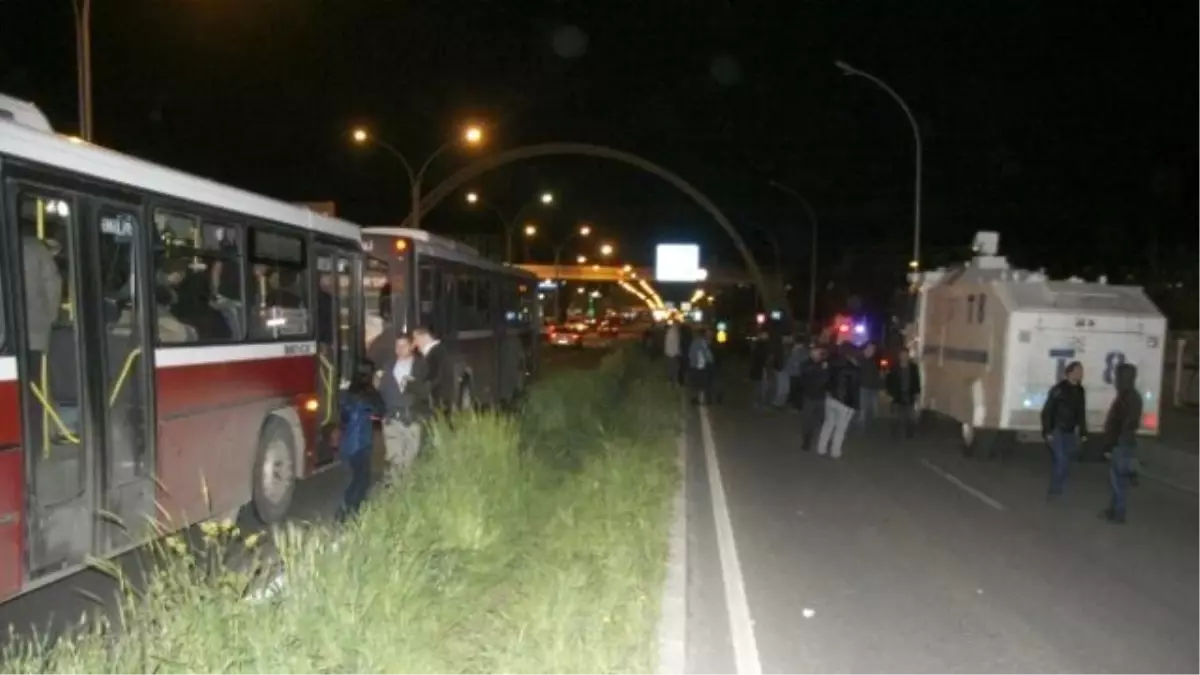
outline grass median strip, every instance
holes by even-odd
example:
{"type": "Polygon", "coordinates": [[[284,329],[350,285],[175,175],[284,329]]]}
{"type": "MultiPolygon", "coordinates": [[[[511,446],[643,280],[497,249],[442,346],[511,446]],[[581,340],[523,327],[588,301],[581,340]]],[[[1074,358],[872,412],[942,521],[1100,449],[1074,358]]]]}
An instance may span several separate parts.
{"type": "MultiPolygon", "coordinates": [[[[213,557],[174,550],[145,590],[127,597],[117,638],[103,624],[52,645],[25,642],[2,656],[3,672],[577,672],[651,672],[655,667],[657,622],[673,496],[679,480],[673,453],[680,422],[678,398],[635,351],[615,352],[597,371],[564,373],[537,384],[520,415],[468,413],[435,427],[432,447],[402,485],[374,493],[357,521],[341,529],[323,526],[291,527],[275,533],[287,583],[266,602],[245,602],[246,592],[261,576],[212,566],[213,557]]],[[[213,526],[208,542],[215,548],[237,532],[213,526]]]]}

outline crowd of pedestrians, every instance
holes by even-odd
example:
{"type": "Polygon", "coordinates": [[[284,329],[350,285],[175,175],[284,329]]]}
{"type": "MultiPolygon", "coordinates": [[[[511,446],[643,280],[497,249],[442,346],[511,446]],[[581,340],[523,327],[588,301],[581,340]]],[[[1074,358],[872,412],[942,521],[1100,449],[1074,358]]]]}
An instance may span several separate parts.
{"type": "MultiPolygon", "coordinates": [[[[799,412],[799,449],[836,459],[842,456],[846,435],[854,428],[861,432],[886,425],[894,442],[908,441],[917,437],[922,383],[919,367],[906,348],[895,350],[890,360],[873,342],[860,346],[833,341],[828,335],[812,340],[764,331],[755,338],[750,357],[750,379],[755,383],[754,404],[759,409],[771,408],[799,412]],[[886,402],[888,415],[880,414],[886,402]]],[[[1109,462],[1110,502],[1100,515],[1113,523],[1125,523],[1128,487],[1137,483],[1135,448],[1142,412],[1142,395],[1136,387],[1136,367],[1124,363],[1115,369],[1114,382],[1117,394],[1107,414],[1102,436],[1092,444],[1109,462]]],[[[1048,392],[1042,415],[1042,433],[1051,458],[1048,499],[1056,501],[1063,493],[1071,463],[1088,437],[1082,364],[1068,364],[1063,379],[1048,392]]],[[[719,358],[704,328],[673,323],[658,331],[648,329],[642,340],[651,354],[665,356],[666,377],[688,390],[694,403],[705,404],[720,401],[719,358]]]]}
{"type": "Polygon", "coordinates": [[[757,381],[757,406],[799,410],[800,417],[800,448],[835,458],[841,457],[846,436],[853,425],[863,431],[881,421],[880,408],[885,392],[890,402],[893,435],[897,439],[914,437],[916,430],[916,404],[920,391],[920,376],[915,364],[904,353],[890,370],[884,370],[885,360],[872,342],[860,347],[848,343],[838,344],[827,339],[809,341],[793,336],[775,336],[763,331],[755,341],[751,357],[751,379],[757,381]]]}

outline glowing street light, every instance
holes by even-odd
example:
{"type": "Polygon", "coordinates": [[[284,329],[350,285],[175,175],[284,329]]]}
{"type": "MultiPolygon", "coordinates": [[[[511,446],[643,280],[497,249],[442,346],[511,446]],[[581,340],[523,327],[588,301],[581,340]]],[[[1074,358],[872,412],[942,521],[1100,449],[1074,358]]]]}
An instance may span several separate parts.
{"type": "Polygon", "coordinates": [[[587,260],[586,256],[582,255],[578,255],[576,259],[577,260],[577,264],[582,265],[586,264],[587,260]]]}
{"type": "Polygon", "coordinates": [[[542,204],[547,205],[554,203],[554,195],[549,192],[545,192],[540,196],[540,200],[542,204]]]}
{"type": "Polygon", "coordinates": [[[536,235],[537,231],[537,227],[532,224],[527,224],[524,229],[524,234],[528,237],[532,237],[536,235]]]}
{"type": "MultiPolygon", "coordinates": [[[[380,146],[400,160],[408,175],[410,186],[411,213],[409,226],[419,230],[421,213],[420,205],[422,180],[431,163],[449,148],[456,143],[456,137],[452,137],[436,149],[417,170],[399,150],[382,138],[373,136],[367,127],[359,126],[351,130],[351,139],[358,145],[365,145],[371,142],[380,146]]],[[[477,146],[481,144],[484,137],[482,129],[478,126],[472,125],[464,129],[462,138],[468,146],[477,146]]]]}
{"type": "Polygon", "coordinates": [[[622,267],[622,271],[627,274],[632,273],[633,269],[632,265],[628,264],[627,264],[622,267]]]}
{"type": "Polygon", "coordinates": [[[614,251],[614,247],[610,244],[606,243],[600,247],[600,252],[602,256],[607,257],[612,255],[614,251]]]}
{"type": "Polygon", "coordinates": [[[476,204],[479,200],[479,195],[475,192],[468,192],[466,195],[466,201],[470,204],[476,204]]]}
{"type": "Polygon", "coordinates": [[[586,237],[590,235],[592,231],[590,225],[582,225],[579,229],[579,235],[586,237]]]}

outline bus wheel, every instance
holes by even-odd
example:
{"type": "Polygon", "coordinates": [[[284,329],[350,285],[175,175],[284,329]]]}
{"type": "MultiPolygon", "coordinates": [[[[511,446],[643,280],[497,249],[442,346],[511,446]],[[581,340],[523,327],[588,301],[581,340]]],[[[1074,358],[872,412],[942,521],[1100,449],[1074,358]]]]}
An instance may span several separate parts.
{"type": "Polygon", "coordinates": [[[290,506],[296,482],[295,455],[295,442],[290,427],[282,420],[276,417],[270,417],[264,426],[260,439],[253,472],[253,502],[256,514],[263,523],[272,524],[281,521],[290,506]]]}

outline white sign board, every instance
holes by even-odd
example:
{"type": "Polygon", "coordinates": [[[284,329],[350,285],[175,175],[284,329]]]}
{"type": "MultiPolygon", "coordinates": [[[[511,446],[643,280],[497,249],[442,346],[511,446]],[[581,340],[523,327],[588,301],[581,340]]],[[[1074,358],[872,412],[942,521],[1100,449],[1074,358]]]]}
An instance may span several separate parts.
{"type": "Polygon", "coordinates": [[[700,250],[697,244],[659,244],[656,249],[655,280],[659,282],[678,282],[689,283],[694,282],[701,278],[699,262],[700,258],[700,250]]]}

